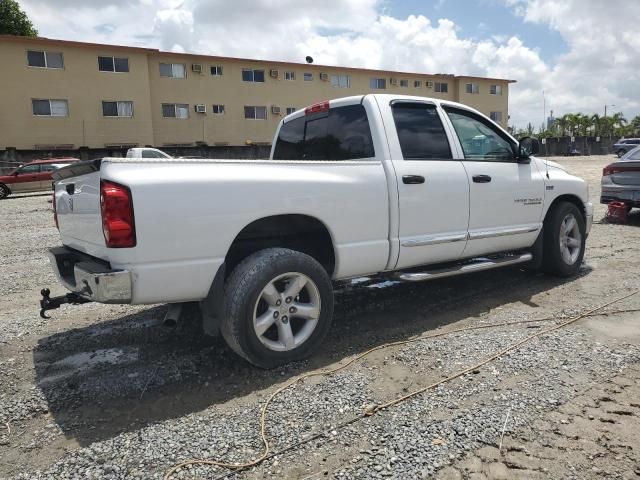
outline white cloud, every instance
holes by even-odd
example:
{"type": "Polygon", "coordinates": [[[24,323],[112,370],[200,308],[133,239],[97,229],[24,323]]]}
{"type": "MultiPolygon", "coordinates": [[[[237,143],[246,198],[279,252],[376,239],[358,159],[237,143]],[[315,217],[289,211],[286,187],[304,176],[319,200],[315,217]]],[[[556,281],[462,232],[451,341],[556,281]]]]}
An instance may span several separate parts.
{"type": "MultiPolygon", "coordinates": [[[[616,104],[629,117],[639,112],[640,105],[636,91],[640,75],[634,67],[640,62],[640,35],[631,19],[640,17],[640,3],[622,0],[503,0],[506,8],[510,8],[525,21],[541,24],[559,32],[569,49],[552,63],[543,61],[534,45],[526,45],[516,37],[508,37],[497,32],[480,40],[462,37],[456,23],[447,18],[429,19],[422,15],[394,18],[386,13],[386,0],[233,0],[22,0],[23,6],[43,35],[55,38],[153,47],[168,50],[280,60],[302,61],[307,54],[313,56],[316,63],[421,72],[484,75],[518,80],[510,89],[510,113],[515,124],[523,127],[529,120],[536,126],[542,122],[542,89],[546,92],[548,105],[559,114],[570,111],[601,111],[605,104],[616,104]]],[[[438,14],[444,17],[447,12],[447,3],[441,0],[438,14]]]]}

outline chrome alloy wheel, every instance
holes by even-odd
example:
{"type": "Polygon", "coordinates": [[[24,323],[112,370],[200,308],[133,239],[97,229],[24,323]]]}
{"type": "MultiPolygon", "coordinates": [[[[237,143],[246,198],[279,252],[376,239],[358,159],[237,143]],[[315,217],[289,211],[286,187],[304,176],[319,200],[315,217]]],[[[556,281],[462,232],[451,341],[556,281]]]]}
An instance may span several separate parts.
{"type": "Polygon", "coordinates": [[[582,237],[579,226],[574,214],[570,213],[561,221],[559,239],[561,256],[564,262],[568,265],[573,265],[577,260],[580,254],[582,246],[582,237]]]}
{"type": "Polygon", "coordinates": [[[277,276],[266,285],[258,297],[253,314],[253,326],[256,334],[261,343],[269,349],[275,351],[288,351],[296,348],[308,340],[317,326],[321,310],[321,302],[319,289],[311,279],[302,273],[294,272],[289,272],[277,276]]]}

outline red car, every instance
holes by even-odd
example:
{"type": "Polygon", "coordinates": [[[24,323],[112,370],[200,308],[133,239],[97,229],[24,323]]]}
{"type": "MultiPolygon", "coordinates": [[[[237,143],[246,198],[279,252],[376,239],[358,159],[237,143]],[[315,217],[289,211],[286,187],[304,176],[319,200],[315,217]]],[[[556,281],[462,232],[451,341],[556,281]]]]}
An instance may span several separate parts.
{"type": "Polygon", "coordinates": [[[65,157],[42,160],[35,160],[19,167],[7,175],[0,175],[0,200],[13,193],[22,193],[51,190],[52,186],[52,173],[56,170],[79,160],[79,159],[71,157],[65,157]]]}

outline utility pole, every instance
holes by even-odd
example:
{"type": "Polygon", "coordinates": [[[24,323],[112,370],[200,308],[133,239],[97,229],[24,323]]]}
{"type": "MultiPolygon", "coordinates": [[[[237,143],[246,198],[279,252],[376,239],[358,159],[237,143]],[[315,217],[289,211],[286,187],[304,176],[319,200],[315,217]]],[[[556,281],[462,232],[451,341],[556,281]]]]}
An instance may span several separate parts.
{"type": "Polygon", "coordinates": [[[613,107],[617,106],[614,104],[608,104],[610,105],[605,104],[604,109],[604,118],[608,117],[607,116],[607,108],[608,106],[613,107]]]}
{"type": "Polygon", "coordinates": [[[546,101],[545,94],[544,90],[542,90],[543,102],[543,130],[545,130],[547,129],[546,120],[546,101]]]}

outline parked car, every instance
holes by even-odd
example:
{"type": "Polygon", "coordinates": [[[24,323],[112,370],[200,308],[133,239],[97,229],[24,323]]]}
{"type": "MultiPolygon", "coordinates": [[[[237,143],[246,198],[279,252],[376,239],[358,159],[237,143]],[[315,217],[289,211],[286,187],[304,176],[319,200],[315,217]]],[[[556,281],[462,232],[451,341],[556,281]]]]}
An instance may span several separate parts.
{"type": "Polygon", "coordinates": [[[640,138],[631,138],[627,139],[621,139],[613,145],[613,151],[618,155],[616,156],[621,157],[633,149],[640,145],[640,138]]]}
{"type": "Polygon", "coordinates": [[[0,200],[13,193],[24,193],[51,190],[53,182],[52,179],[52,173],[58,169],[68,165],[73,162],[78,162],[77,158],[66,157],[60,158],[41,160],[35,160],[19,167],[7,175],[0,175],[0,200]]]}
{"type": "Polygon", "coordinates": [[[158,149],[147,147],[138,147],[134,148],[129,148],[126,154],[126,158],[163,158],[167,159],[172,157],[166,153],[158,149]]]}
{"type": "Polygon", "coordinates": [[[80,299],[109,303],[136,304],[200,302],[205,332],[220,333],[233,350],[253,364],[267,368],[306,357],[318,348],[332,320],[334,300],[332,281],[377,274],[412,283],[511,265],[524,265],[560,276],[574,275],[581,264],[593,214],[587,184],[556,163],[532,156],[540,149],[537,140],[528,137],[518,141],[484,115],[464,105],[438,99],[389,95],[361,95],[319,103],[285,117],[279,124],[269,160],[215,160],[187,163],[174,159],[159,160],[151,167],[131,159],[108,158],[84,163],[81,169],[62,169],[56,173],[55,201],[62,246],[51,250],[50,260],[60,282],[76,295],[48,299],[45,290],[42,308],[80,299]]]}
{"type": "Polygon", "coordinates": [[[603,174],[601,182],[601,203],[606,204],[615,201],[623,202],[630,207],[640,207],[640,145],[621,157],[619,160],[608,165],[603,170],[603,174]]]}

